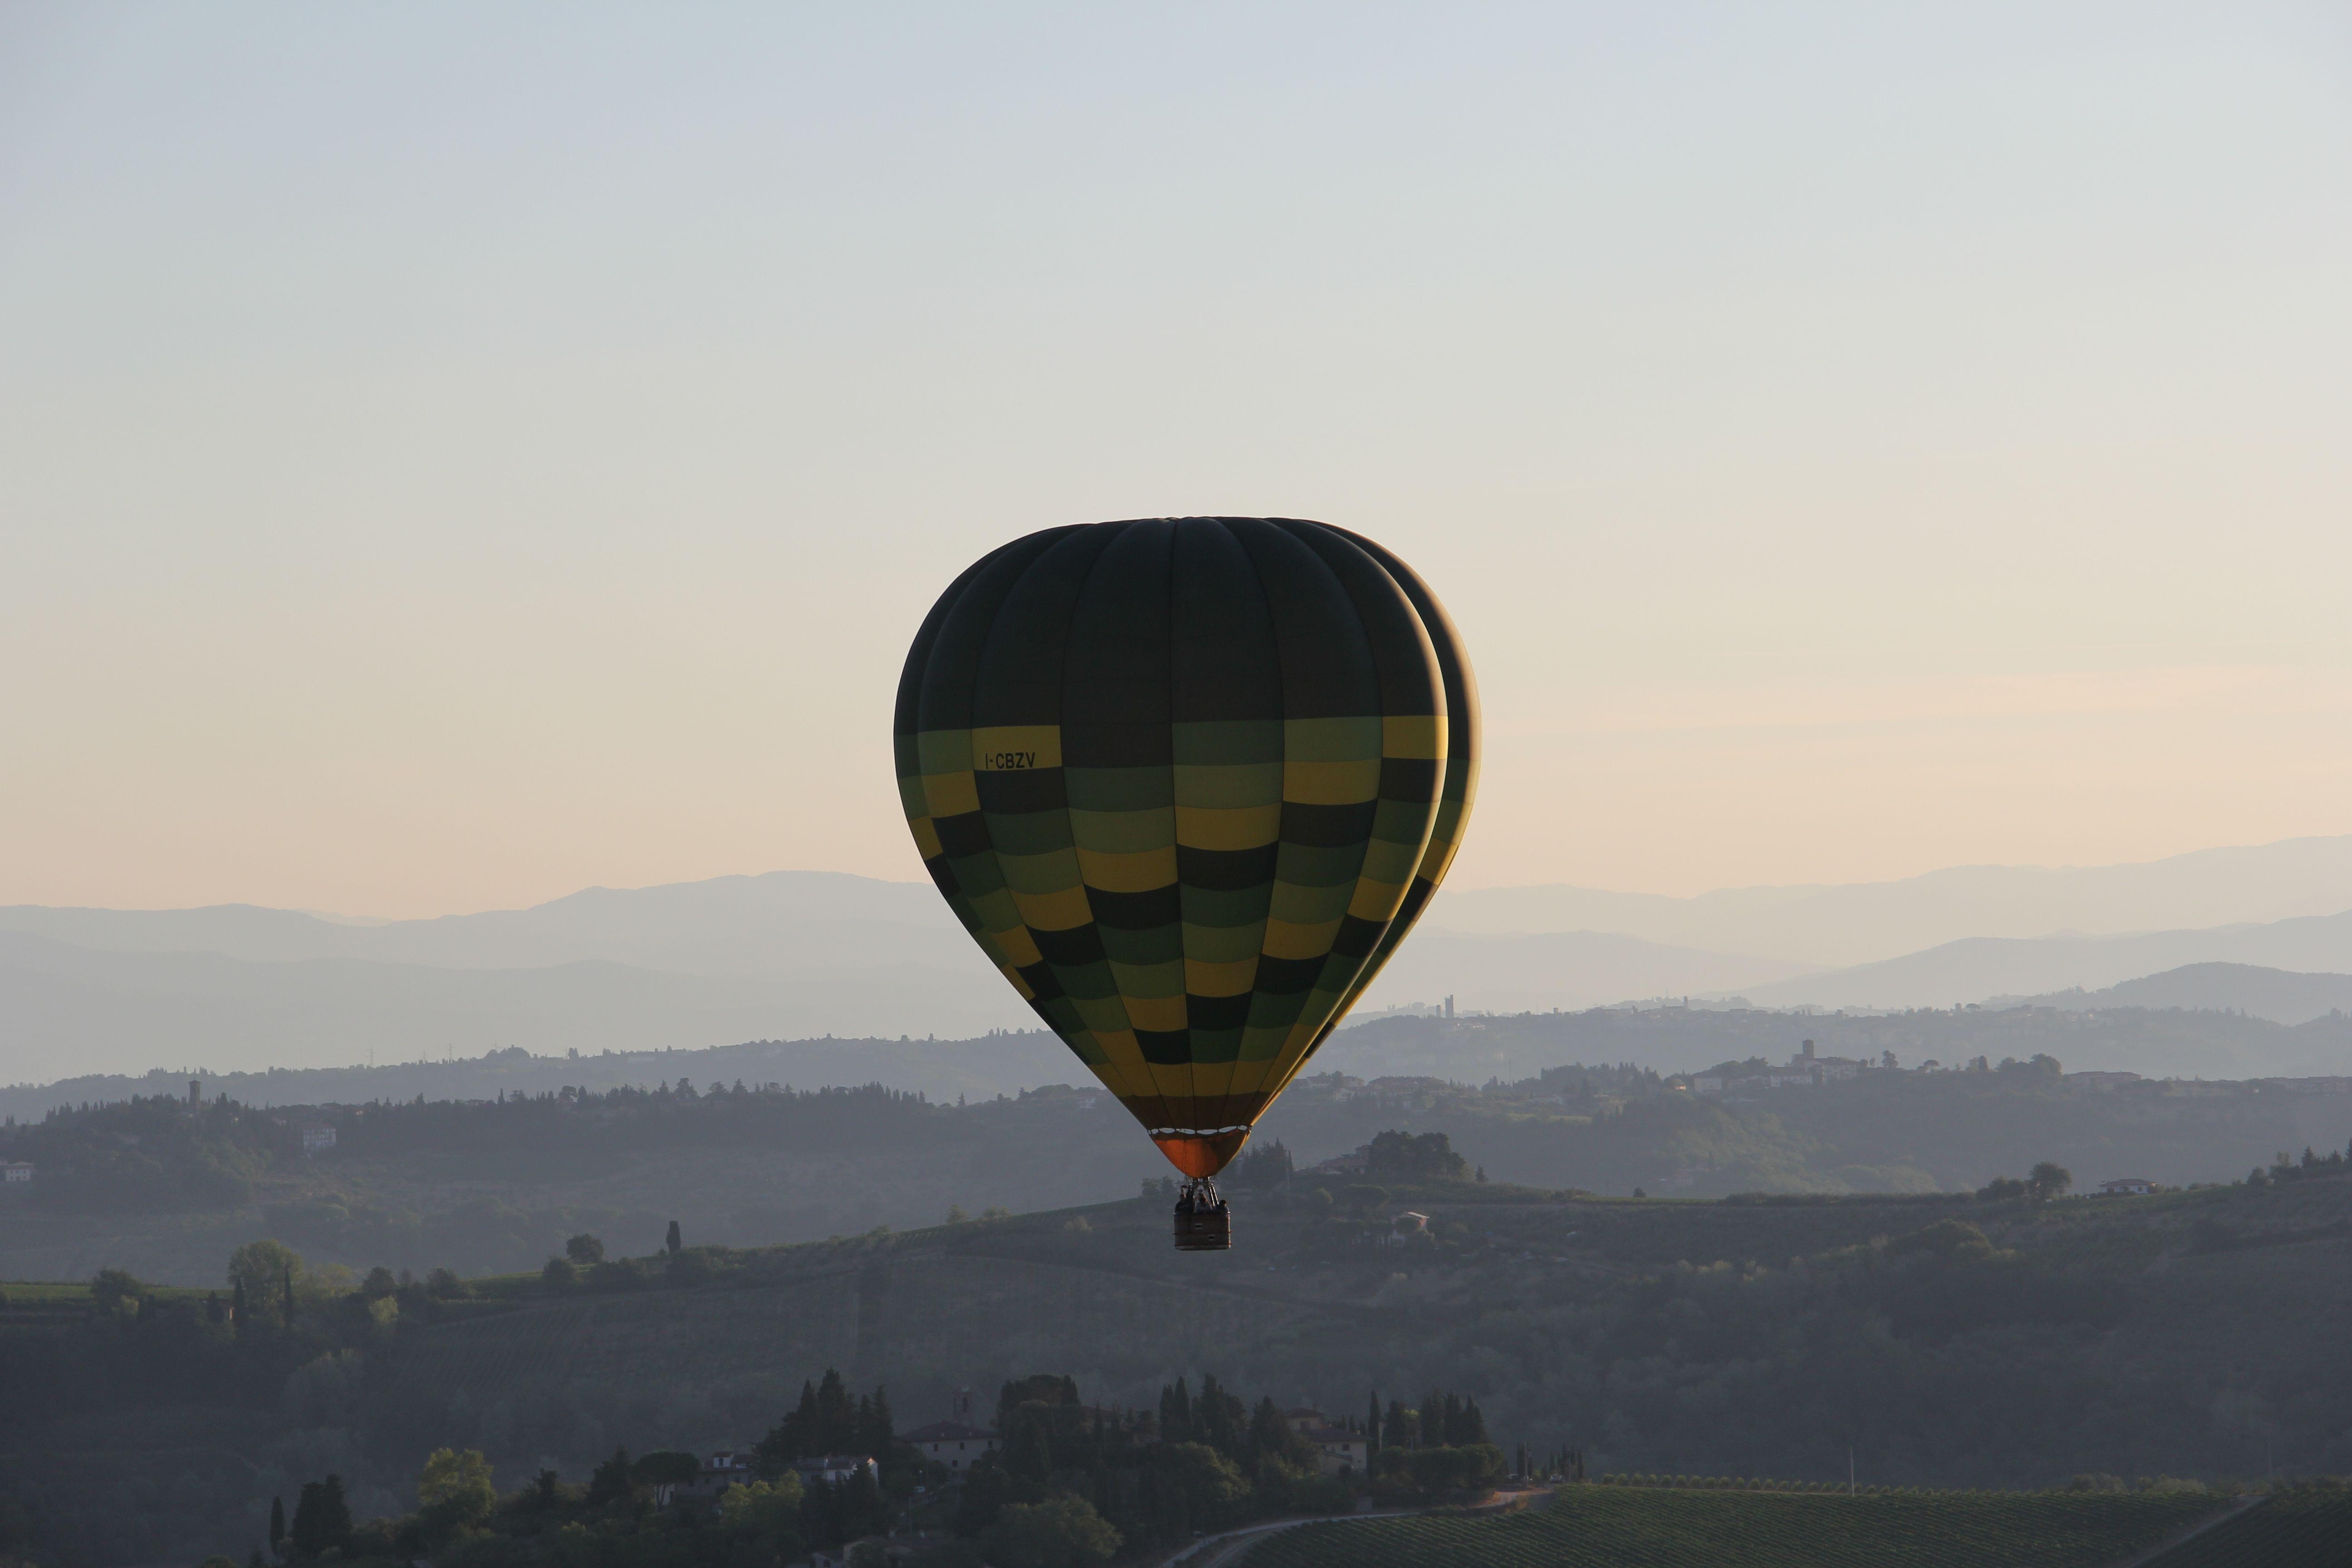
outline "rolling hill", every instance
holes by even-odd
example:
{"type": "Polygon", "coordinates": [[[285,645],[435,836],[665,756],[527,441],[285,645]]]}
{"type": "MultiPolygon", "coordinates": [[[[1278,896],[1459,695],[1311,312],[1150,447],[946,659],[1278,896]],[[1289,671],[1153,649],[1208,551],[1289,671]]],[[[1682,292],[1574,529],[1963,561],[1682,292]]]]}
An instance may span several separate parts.
{"type": "Polygon", "coordinates": [[[2068,931],[2107,935],[2284,921],[2352,910],[2352,835],[2203,850],[2145,863],[2090,868],[1958,867],[1881,883],[1721,889],[1685,899],[1556,886],[1444,891],[1431,910],[1433,922],[1485,934],[1608,930],[1665,943],[1828,967],[1869,963],[1969,938],[2031,939],[2068,931]]]}
{"type": "MultiPolygon", "coordinates": [[[[626,1053],[800,1037],[969,1037],[1034,1025],[927,885],[816,872],[777,872],[631,889],[591,889],[530,909],[371,923],[243,905],[165,910],[0,908],[0,1080],[37,1080],[177,1062],[226,1070],[478,1054],[495,1047],[626,1053]]],[[[1761,1006],[1907,1008],[2109,988],[2189,965],[2230,964],[2302,973],[2352,972],[2352,913],[2296,914],[2265,922],[2145,930],[2160,917],[2203,922],[2352,903],[2352,837],[2203,852],[2145,865],[2073,870],[1966,867],[1884,885],[1732,889],[1682,900],[1546,888],[1446,892],[1368,994],[1363,1012],[1454,996],[1460,1009],[1501,1014],[1580,1009],[1647,997],[1745,996],[1761,1006]],[[2066,923],[2137,934],[2038,934],[2066,923]]],[[[2270,984],[2262,1016],[2316,1016],[2337,1005],[2325,985],[2270,984]]],[[[2184,999],[2245,992],[2195,980],[2145,994],[2184,999]]]]}
{"type": "Polygon", "coordinates": [[[1164,1203],[1136,1201],[761,1251],[690,1248],[680,1263],[579,1289],[544,1285],[537,1273],[478,1282],[446,1303],[419,1300],[364,1348],[269,1371],[270,1396],[191,1397],[163,1378],[89,1378],[96,1354],[138,1350],[192,1386],[206,1351],[167,1321],[98,1340],[53,1287],[0,1311],[18,1356],[0,1396],[16,1443],[0,1459],[0,1484],[42,1499],[47,1526],[90,1562],[176,1561],[249,1538],[286,1484],[335,1466],[360,1510],[390,1510],[433,1447],[480,1447],[503,1477],[554,1468],[575,1480],[614,1450],[741,1448],[789,1408],[799,1384],[835,1366],[859,1389],[883,1383],[902,1422],[930,1419],[955,1394],[1039,1372],[1070,1375],[1089,1402],[1144,1409],[1180,1374],[1341,1411],[1434,1387],[1472,1392],[1501,1443],[1582,1449],[1594,1472],[1755,1477],[1870,1486],[2054,1487],[2083,1471],[2126,1477],[2338,1473],[2352,1460],[2342,1422],[2346,1282],[2352,1278],[2352,1179],[2337,1176],[2137,1199],[2079,1199],[2037,1208],[1961,1198],[1855,1198],[1796,1204],[1592,1201],[1496,1184],[1442,1183],[1384,1194],[1376,1218],[1358,1218],[1301,1189],[1238,1205],[1233,1252],[1173,1253],[1164,1203]],[[1431,1236],[1405,1247],[1376,1245],[1390,1207],[1428,1215],[1431,1236]]]}
{"type": "Polygon", "coordinates": [[[2281,1024],[2297,1025],[2352,1009],[2352,973],[2301,973],[2242,963],[2210,963],[2188,965],[2127,981],[2099,991],[2069,991],[2025,999],[2028,1003],[2074,1011],[2125,1007],[2235,1012],[2281,1024]]]}
{"type": "Polygon", "coordinates": [[[2352,912],[2211,930],[2171,931],[2116,937],[1970,938],[1874,963],[1745,988],[1744,994],[1757,1005],[1888,1008],[1932,1007],[2079,989],[2093,992],[2190,965],[2226,963],[2306,973],[2352,973],[2352,912]]]}

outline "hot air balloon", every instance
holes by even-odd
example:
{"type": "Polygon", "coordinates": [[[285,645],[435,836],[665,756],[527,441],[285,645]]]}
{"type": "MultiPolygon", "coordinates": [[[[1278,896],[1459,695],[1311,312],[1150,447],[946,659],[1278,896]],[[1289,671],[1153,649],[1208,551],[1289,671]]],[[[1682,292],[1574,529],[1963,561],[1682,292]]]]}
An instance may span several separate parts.
{"type": "Polygon", "coordinates": [[[1178,518],[1051,528],[1006,543],[969,567],[940,595],[913,641],[898,689],[893,742],[903,807],[928,871],[964,926],[1022,997],[1133,1115],[1186,1181],[1176,1208],[1180,1248],[1230,1247],[1229,1210],[1213,1179],[1396,949],[1443,878],[1460,843],[1475,788],[1477,712],[1475,681],[1451,621],[1420,577],[1379,544],[1328,524],[1290,519],[1178,518]]]}

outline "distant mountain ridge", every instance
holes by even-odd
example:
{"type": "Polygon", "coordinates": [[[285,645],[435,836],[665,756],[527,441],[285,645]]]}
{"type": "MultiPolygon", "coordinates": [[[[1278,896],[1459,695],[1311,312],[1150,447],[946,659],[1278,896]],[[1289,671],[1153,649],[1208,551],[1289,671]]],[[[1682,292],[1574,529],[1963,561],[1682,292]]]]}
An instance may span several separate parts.
{"type": "MultiPolygon", "coordinates": [[[[141,1071],[161,1061],[304,1068],[521,1045],[533,1051],[639,1051],[808,1036],[962,1037],[1034,1024],[928,885],[803,870],[625,889],[593,888],[528,909],[373,923],[236,904],[173,911],[0,907],[0,1080],[53,1079],[87,1069],[141,1071]]],[[[1370,989],[1360,1012],[1454,996],[1465,1012],[1567,1011],[1646,996],[1746,996],[1759,1005],[1902,1008],[2105,989],[2191,965],[2231,964],[2301,973],[2352,973],[2351,837],[2200,852],[2137,866],[2066,869],[1965,867],[1880,885],[1727,889],[1686,900],[1554,888],[1447,890],[1370,989]],[[2325,911],[2252,923],[2248,912],[2334,904],[2325,911]],[[2131,934],[2049,936],[2053,928],[2136,927],[2131,934]]],[[[2303,1007],[2302,992],[2272,984],[2281,1008],[2303,1007]]]]}
{"type": "Polygon", "coordinates": [[[1890,960],[1747,988],[1744,994],[1759,1005],[1889,1008],[1953,1005],[1997,997],[2036,996],[2075,989],[2096,991],[2186,966],[2224,963],[2306,973],[2352,973],[2352,912],[2200,931],[2171,931],[2128,936],[2045,938],[2032,941],[1974,937],[1890,960]]]}
{"type": "Polygon", "coordinates": [[[828,964],[762,974],[685,975],[594,959],[526,969],[457,969],[337,958],[268,963],[203,952],[120,952],[89,949],[20,933],[0,933],[0,1082],[49,1079],[88,1071],[140,1072],[158,1064],[205,1064],[225,1071],[405,1060],[446,1053],[464,1057],[518,1044],[536,1053],[633,1051],[830,1034],[856,1037],[887,1034],[981,1036],[992,1027],[1034,1027],[1035,1019],[978,955],[959,969],[908,963],[828,964]]]}
{"type": "Polygon", "coordinates": [[[2025,1004],[2054,1006],[2070,1012],[2115,1007],[2233,1012],[2291,1026],[2352,1011],[2352,973],[2301,973],[2241,963],[2206,963],[2184,966],[2124,982],[2101,991],[2070,991],[2017,999],[2025,1004]]]}
{"type": "Polygon", "coordinates": [[[1432,906],[1429,921],[1452,929],[1489,934],[1580,931],[1612,931],[1668,944],[1830,967],[1875,963],[1969,938],[2034,939],[2067,932],[2115,935],[2260,923],[2352,910],[2352,835],[2203,850],[2144,863],[2093,868],[1959,867],[1885,883],[1725,889],[1687,898],[1618,893],[1561,885],[1444,891],[1432,906]]]}
{"type": "MultiPolygon", "coordinates": [[[[533,1051],[629,1051],[813,1035],[973,1035],[1036,1022],[980,953],[929,883],[896,883],[839,874],[788,871],[635,889],[592,889],[530,909],[378,924],[348,924],[301,912],[240,905],[142,912],[21,906],[0,909],[0,1079],[59,1076],[52,1061],[82,1058],[132,1071],[166,1058],[240,1067],[316,1065],[521,1045],[533,1051]]],[[[1480,1008],[1581,1008],[1633,995],[1697,993],[1790,978],[1804,965],[1688,950],[1603,931],[1494,939],[1423,928],[1381,978],[1367,1005],[1435,1000],[1458,991],[1480,1008]]]]}
{"type": "MultiPolygon", "coordinates": [[[[100,949],[0,930],[0,1081],[55,1079],[88,1069],[136,1073],[160,1062],[210,1064],[223,1070],[320,1067],[520,1046],[535,1053],[634,1052],[813,1036],[971,1037],[992,1028],[1034,1028],[1036,1020],[950,920],[950,941],[927,942],[883,921],[849,922],[803,950],[822,962],[743,973],[684,973],[589,957],[517,968],[452,967],[346,957],[263,960],[209,952],[100,949]]],[[[1603,1005],[1627,994],[1696,993],[1784,978],[1799,966],[1680,950],[1602,932],[1493,940],[1435,931],[1418,933],[1375,988],[1368,1007],[1465,993],[1465,1006],[1534,1011],[1603,1005]]],[[[240,936],[274,929],[238,911],[223,924],[240,936]]],[[[199,922],[157,922],[145,930],[181,936],[199,922]]]]}
{"type": "Polygon", "coordinates": [[[373,923],[348,923],[299,911],[237,904],[158,910],[0,906],[0,930],[105,951],[136,952],[204,952],[263,963],[341,959],[462,969],[531,968],[600,960],[681,973],[776,973],[825,963],[962,963],[971,943],[929,883],[887,881],[840,873],[779,871],[627,889],[592,888],[527,909],[373,923]]]}

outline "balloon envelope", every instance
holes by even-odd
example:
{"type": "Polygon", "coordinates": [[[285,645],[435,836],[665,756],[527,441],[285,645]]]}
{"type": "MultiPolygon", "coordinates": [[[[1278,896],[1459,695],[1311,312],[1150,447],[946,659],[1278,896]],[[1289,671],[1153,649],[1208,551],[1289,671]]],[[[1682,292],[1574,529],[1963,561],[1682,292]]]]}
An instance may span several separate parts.
{"type": "Polygon", "coordinates": [[[902,804],[929,872],[968,931],[1032,1007],[1133,1114],[1181,1172],[1213,1175],[1361,993],[1425,906],[1457,848],[1475,791],[1477,719],[1475,682],[1449,619],[1422,581],[1387,551],[1346,531],[1298,520],[1188,517],[1049,529],[1006,544],[965,570],[935,604],[909,651],[898,691],[893,737],[902,804]]]}

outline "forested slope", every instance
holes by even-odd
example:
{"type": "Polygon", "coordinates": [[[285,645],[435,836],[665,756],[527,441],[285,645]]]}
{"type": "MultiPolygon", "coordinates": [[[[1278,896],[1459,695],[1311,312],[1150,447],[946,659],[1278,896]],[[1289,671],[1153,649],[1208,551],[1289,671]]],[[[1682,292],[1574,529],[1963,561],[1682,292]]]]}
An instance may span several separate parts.
{"type": "Polygon", "coordinates": [[[1161,1199],[774,1249],[688,1248],[668,1262],[608,1266],[569,1286],[528,1276],[477,1283],[307,1349],[264,1340],[215,1348],[195,1321],[0,1317],[0,1415],[19,1443],[10,1481],[113,1532],[169,1515],[179,1495],[235,1514],[331,1455],[358,1492],[389,1499],[430,1447],[481,1447],[506,1475],[548,1463],[576,1471],[611,1450],[740,1446],[771,1425],[801,1381],[833,1364],[863,1384],[886,1382],[903,1420],[943,1415],[950,1393],[1040,1371],[1073,1375],[1088,1402],[1140,1405],[1175,1375],[1202,1373],[1353,1412],[1371,1397],[1448,1386],[1475,1395],[1499,1442],[1582,1449],[1592,1469],[1844,1479],[1849,1450],[1865,1485],[2048,1487],[2080,1472],[2216,1477],[2352,1470],[2341,1411],[2352,1401],[2352,1178],[2323,1173],[2274,1185],[2042,1205],[1934,1197],[1685,1202],[1579,1199],[1495,1184],[1307,1184],[1241,1199],[1232,1253],[1175,1254],[1161,1199]],[[101,1489],[79,1506],[76,1455],[117,1454],[153,1486],[101,1489]],[[1377,1244],[1403,1207],[1430,1216],[1431,1234],[1399,1247],[1377,1244]]]}

